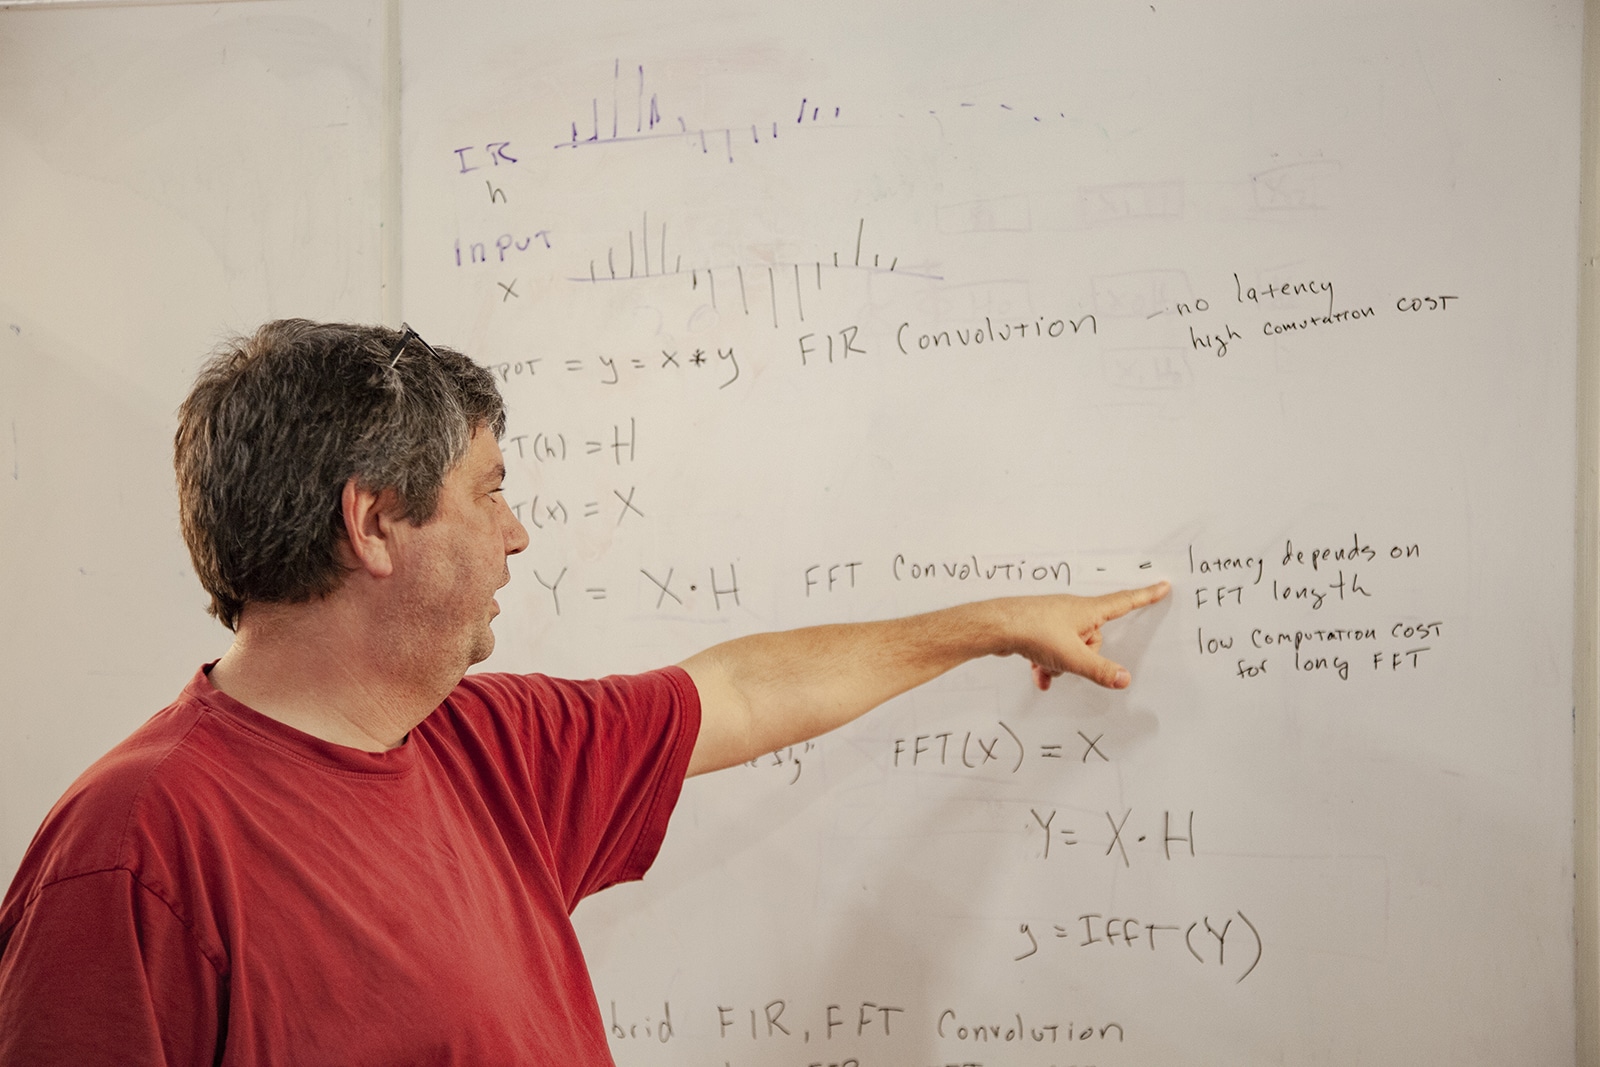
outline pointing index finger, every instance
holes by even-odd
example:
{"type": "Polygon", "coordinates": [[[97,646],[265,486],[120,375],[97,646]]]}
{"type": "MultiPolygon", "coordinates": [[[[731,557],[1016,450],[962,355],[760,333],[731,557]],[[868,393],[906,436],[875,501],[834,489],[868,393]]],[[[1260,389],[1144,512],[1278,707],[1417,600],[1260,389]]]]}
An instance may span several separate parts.
{"type": "Polygon", "coordinates": [[[1100,599],[1106,620],[1119,618],[1134,610],[1145,607],[1162,599],[1170,593],[1170,582],[1164,580],[1145,587],[1120,591],[1102,596],[1100,599]]]}

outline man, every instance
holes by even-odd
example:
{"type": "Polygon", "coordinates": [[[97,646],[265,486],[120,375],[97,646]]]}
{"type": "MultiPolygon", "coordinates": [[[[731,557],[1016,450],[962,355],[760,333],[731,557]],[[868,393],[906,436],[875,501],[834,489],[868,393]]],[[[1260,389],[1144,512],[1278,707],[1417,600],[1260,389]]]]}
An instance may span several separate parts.
{"type": "Polygon", "coordinates": [[[503,407],[490,375],[457,352],[427,346],[412,330],[275,321],[212,359],[181,409],[175,448],[183,531],[215,615],[236,634],[225,656],[197,672],[178,699],[89,769],[48,815],[0,909],[0,1064],[610,1064],[604,1030],[568,915],[583,896],[648,869],[685,776],[730,766],[840,726],[874,706],[974,656],[1020,654],[1031,660],[1041,687],[1066,670],[1121,688],[1129,674],[1098,654],[1101,624],[1165,596],[1166,584],[1092,599],[1061,596],[986,601],[902,620],[741,637],[651,674],[572,683],[535,676],[465,675],[493,649],[494,592],[510,579],[505,560],[529,542],[501,495],[503,407]]]}

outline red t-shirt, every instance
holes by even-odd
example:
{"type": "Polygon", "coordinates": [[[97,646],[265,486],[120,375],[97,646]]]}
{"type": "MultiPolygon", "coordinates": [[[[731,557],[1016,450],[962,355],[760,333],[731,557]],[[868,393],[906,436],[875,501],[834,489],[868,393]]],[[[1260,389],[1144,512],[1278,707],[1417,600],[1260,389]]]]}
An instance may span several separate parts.
{"type": "Polygon", "coordinates": [[[0,1064],[442,1065],[611,1064],[604,1026],[568,915],[582,897],[617,882],[641,877],[658,850],[699,729],[699,697],[685,672],[669,670],[581,683],[514,675],[470,675],[398,748],[378,755],[320,741],[253,711],[215,689],[201,670],[176,700],[83,774],[45,819],[0,909],[0,1064]]]}

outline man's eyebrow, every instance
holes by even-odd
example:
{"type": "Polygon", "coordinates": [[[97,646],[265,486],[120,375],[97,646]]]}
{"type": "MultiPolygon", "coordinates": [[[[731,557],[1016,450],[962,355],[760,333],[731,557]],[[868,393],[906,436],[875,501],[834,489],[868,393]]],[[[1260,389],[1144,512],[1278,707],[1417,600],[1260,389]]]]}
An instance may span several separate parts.
{"type": "Polygon", "coordinates": [[[486,472],[486,483],[491,481],[497,484],[503,481],[507,473],[507,469],[503,462],[500,462],[486,472]]]}

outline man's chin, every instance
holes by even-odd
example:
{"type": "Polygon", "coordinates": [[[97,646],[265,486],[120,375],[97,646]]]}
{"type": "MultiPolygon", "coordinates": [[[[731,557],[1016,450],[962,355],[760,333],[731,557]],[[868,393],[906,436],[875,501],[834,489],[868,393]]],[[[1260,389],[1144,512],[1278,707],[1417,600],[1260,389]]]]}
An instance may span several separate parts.
{"type": "Polygon", "coordinates": [[[477,636],[469,648],[468,652],[469,666],[478,664],[489,658],[495,647],[495,636],[486,624],[481,634],[477,636]]]}

